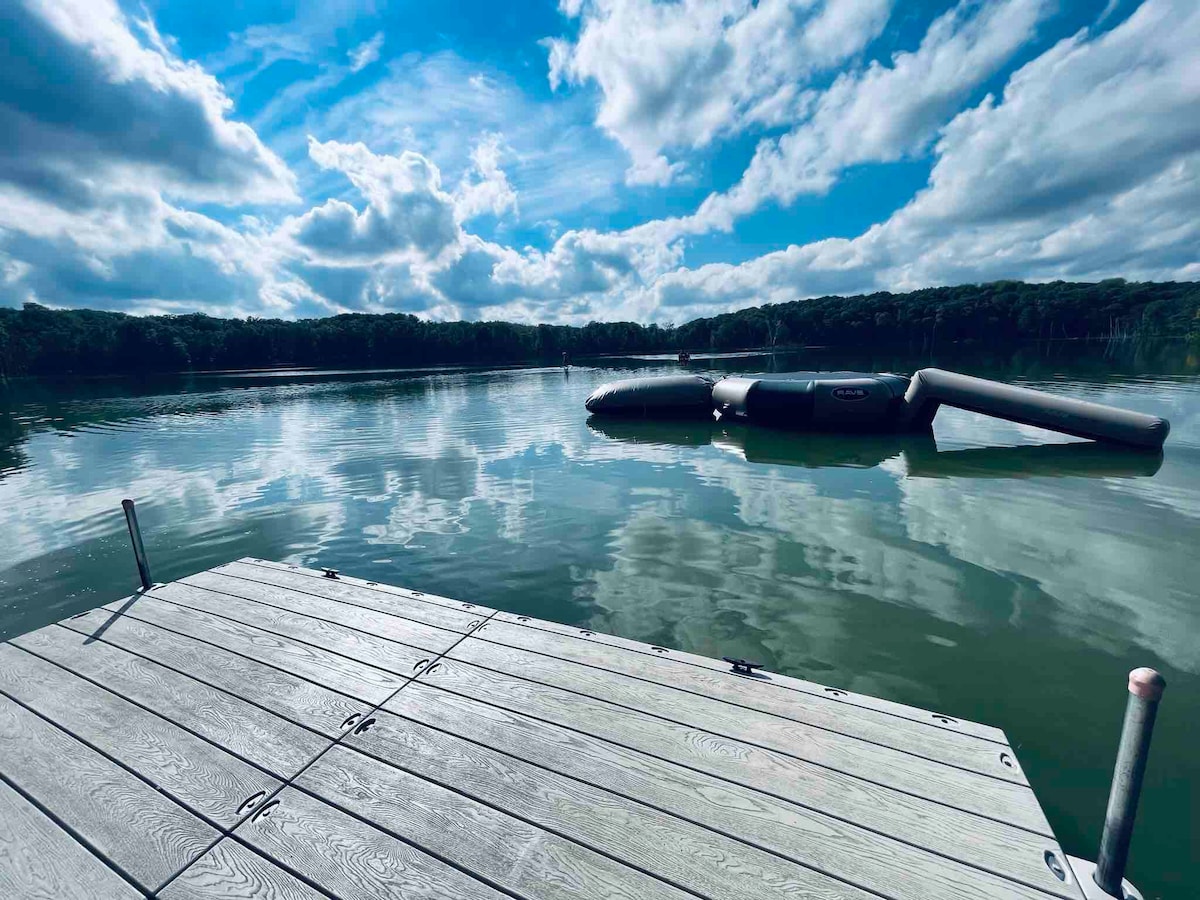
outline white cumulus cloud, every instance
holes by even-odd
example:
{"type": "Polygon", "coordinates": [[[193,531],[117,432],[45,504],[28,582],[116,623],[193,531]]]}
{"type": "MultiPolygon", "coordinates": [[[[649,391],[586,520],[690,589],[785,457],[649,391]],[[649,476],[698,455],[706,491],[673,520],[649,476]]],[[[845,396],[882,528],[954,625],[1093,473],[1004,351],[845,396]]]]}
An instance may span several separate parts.
{"type": "Polygon", "coordinates": [[[456,205],[459,216],[464,221],[486,213],[498,217],[510,210],[517,211],[517,195],[500,164],[502,149],[502,135],[490,134],[480,141],[471,153],[472,170],[463,178],[456,193],[456,205]]]}
{"type": "Polygon", "coordinates": [[[112,0],[19,0],[6,11],[4,69],[0,91],[0,180],[28,193],[39,195],[65,206],[97,204],[124,186],[160,191],[192,200],[238,203],[287,202],[296,199],[293,174],[247,125],[227,118],[232,106],[219,84],[203,70],[170,54],[151,27],[143,24],[141,40],[112,0]]]}
{"type": "Polygon", "coordinates": [[[890,11],[890,0],[761,0],[683,0],[667,3],[650,0],[571,0],[560,7],[567,16],[581,19],[579,35],[574,42],[560,38],[547,40],[550,85],[596,83],[602,95],[595,121],[626,148],[633,160],[627,178],[634,183],[666,184],[683,168],[683,162],[669,160],[670,151],[705,146],[717,137],[754,125],[774,125],[795,120],[802,86],[811,74],[857,54],[883,29],[890,11]]]}
{"type": "Polygon", "coordinates": [[[828,293],[915,288],[929,285],[1006,278],[1074,278],[1195,279],[1200,272],[1200,92],[1200,65],[1193,49],[1200,43],[1200,8],[1187,0],[1147,0],[1126,22],[1097,38],[1080,31],[1015,72],[1002,94],[956,116],[941,133],[929,185],[890,218],[854,239],[829,239],[768,254],[738,266],[717,264],[670,273],[657,281],[644,308],[672,307],[682,315],[828,293]]]}
{"type": "Polygon", "coordinates": [[[435,257],[459,238],[454,199],[442,189],[439,168],[416,152],[405,151],[397,156],[377,155],[361,143],[346,144],[335,141],[321,142],[309,137],[309,155],[321,168],[342,171],[367,202],[362,212],[340,199],[330,199],[284,226],[301,246],[318,258],[339,261],[370,262],[412,253],[427,258],[435,257]]]}

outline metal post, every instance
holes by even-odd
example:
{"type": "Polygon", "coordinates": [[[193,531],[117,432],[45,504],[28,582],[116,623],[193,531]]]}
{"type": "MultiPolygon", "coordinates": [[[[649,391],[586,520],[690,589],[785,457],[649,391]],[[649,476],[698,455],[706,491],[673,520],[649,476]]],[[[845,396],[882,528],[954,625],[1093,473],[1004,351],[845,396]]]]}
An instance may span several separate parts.
{"type": "Polygon", "coordinates": [[[130,499],[123,499],[122,506],[125,514],[142,586],[144,590],[149,590],[153,585],[148,562],[137,519],[134,502],[130,499]]]}
{"type": "Polygon", "coordinates": [[[1165,680],[1155,669],[1139,668],[1130,672],[1128,684],[1129,695],[1096,868],[1092,879],[1104,892],[1115,897],[1124,898],[1122,886],[1136,812],[1148,755],[1151,737],[1159,702],[1165,687],[1165,680]]]}

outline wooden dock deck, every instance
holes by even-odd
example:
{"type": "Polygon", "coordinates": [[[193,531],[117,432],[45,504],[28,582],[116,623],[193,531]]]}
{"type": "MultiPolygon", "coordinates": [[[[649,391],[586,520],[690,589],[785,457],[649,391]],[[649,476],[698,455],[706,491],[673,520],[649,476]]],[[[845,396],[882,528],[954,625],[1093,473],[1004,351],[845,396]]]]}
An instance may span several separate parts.
{"type": "Polygon", "coordinates": [[[734,674],[728,663],[394,587],[256,559],[242,559],[0,643],[0,898],[541,898],[913,900],[1084,897],[1004,734],[995,728],[783,676],[734,674]]]}

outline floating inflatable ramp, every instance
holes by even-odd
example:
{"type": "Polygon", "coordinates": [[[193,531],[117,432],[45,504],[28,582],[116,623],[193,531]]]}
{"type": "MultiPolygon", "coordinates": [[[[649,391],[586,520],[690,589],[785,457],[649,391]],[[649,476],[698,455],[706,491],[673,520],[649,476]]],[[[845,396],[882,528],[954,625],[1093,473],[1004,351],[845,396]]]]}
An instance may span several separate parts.
{"type": "Polygon", "coordinates": [[[602,385],[584,403],[591,413],[655,417],[702,415],[801,429],[878,432],[927,432],[941,406],[946,405],[1093,440],[1158,450],[1162,447],[1171,426],[1163,418],[928,367],[911,376],[846,372],[802,372],[771,376],[729,377],[716,382],[699,375],[636,378],[602,385]]]}

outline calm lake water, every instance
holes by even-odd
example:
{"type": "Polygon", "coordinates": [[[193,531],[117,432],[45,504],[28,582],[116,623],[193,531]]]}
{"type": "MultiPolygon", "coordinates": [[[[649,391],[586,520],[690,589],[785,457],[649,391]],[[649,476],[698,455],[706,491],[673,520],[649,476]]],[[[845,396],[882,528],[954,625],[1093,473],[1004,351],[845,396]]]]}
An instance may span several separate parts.
{"type": "Polygon", "coordinates": [[[705,654],[753,657],[778,671],[998,725],[1006,730],[1067,851],[1094,859],[1125,698],[1125,674],[1136,665],[1155,665],[1168,679],[1133,848],[1130,876],[1149,896],[1200,897],[1200,737],[1200,362],[1178,344],[1132,350],[1031,347],[1001,360],[965,353],[918,358],[840,354],[693,360],[692,369],[725,373],[821,367],[903,371],[930,363],[1166,416],[1174,426],[1162,458],[1116,451],[966,413],[942,410],[932,439],[793,435],[701,424],[589,423],[581,402],[597,384],[632,372],[679,371],[671,360],[613,360],[572,369],[220,375],[145,381],[97,380],[65,387],[24,382],[0,387],[0,636],[5,638],[128,594],[137,582],[119,501],[136,498],[154,576],[163,582],[246,555],[338,568],[349,573],[705,654]]]}

